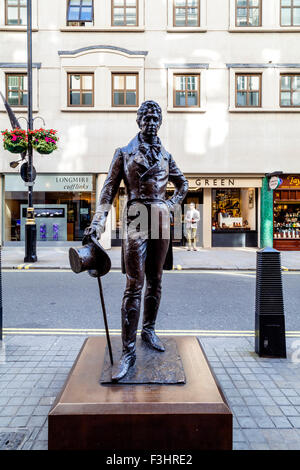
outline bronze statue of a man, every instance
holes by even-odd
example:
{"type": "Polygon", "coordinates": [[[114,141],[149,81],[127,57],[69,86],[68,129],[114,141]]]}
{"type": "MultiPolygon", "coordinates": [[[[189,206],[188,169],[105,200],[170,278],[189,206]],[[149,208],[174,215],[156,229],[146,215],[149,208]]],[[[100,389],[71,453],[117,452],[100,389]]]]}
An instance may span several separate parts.
{"type": "Polygon", "coordinates": [[[85,230],[85,235],[94,234],[99,238],[104,231],[108,212],[107,207],[112,204],[122,179],[125,185],[128,200],[126,208],[124,233],[122,241],[122,266],[127,280],[122,305],[122,338],[123,352],[116,371],[113,373],[112,380],[116,382],[126,375],[130,367],[136,362],[136,337],[140,313],[141,299],[145,275],[146,277],[146,289],[144,297],[144,311],[141,337],[151,348],[163,352],[165,348],[155,332],[155,324],[161,297],[161,285],[163,268],[172,269],[170,233],[166,237],[166,219],[170,224],[170,211],[175,204],[181,204],[188,190],[188,182],[177,166],[171,155],[164,149],[157,134],[162,122],[162,112],[160,107],[155,101],[147,101],[142,104],[137,113],[137,121],[140,131],[127,146],[117,149],[114,156],[105,182],[101,192],[98,206],[91,225],[85,230]],[[146,230],[142,230],[138,233],[130,229],[130,225],[134,219],[133,211],[142,205],[146,208],[148,225],[146,230]],[[176,188],[171,198],[166,200],[166,187],[170,180],[176,188]],[[156,226],[156,236],[151,237],[154,222],[156,226]]]}

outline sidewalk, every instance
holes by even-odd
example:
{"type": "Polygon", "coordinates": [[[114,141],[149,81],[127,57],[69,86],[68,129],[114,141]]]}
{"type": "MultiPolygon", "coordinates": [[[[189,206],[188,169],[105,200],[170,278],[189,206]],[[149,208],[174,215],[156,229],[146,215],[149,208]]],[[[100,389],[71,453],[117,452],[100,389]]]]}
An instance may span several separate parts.
{"type": "MultiPolygon", "coordinates": [[[[174,259],[174,269],[185,269],[248,270],[255,270],[256,266],[256,253],[258,249],[254,248],[214,248],[208,249],[200,248],[197,252],[189,251],[181,247],[173,247],[174,259]]],[[[38,246],[37,250],[38,262],[31,264],[29,269],[70,269],[68,257],[69,247],[48,247],[38,246]]],[[[8,269],[16,269],[21,267],[25,267],[24,258],[24,247],[15,247],[9,246],[2,248],[2,267],[8,269]]],[[[300,251],[287,251],[281,253],[281,258],[282,266],[290,270],[300,271],[300,251]]],[[[112,269],[121,269],[121,249],[117,246],[107,251],[112,261],[112,269]]],[[[80,242],[76,245],[80,246],[80,242]]]]}
{"type": "MultiPolygon", "coordinates": [[[[254,337],[201,337],[200,339],[212,368],[225,394],[234,415],[233,449],[279,449],[300,450],[300,364],[292,361],[295,355],[295,339],[287,337],[288,359],[271,359],[259,358],[254,352],[254,337]]],[[[0,449],[46,450],[48,434],[47,429],[47,418],[49,410],[62,387],[85,338],[84,336],[44,335],[29,336],[12,334],[6,336],[0,349],[0,449]]]]}

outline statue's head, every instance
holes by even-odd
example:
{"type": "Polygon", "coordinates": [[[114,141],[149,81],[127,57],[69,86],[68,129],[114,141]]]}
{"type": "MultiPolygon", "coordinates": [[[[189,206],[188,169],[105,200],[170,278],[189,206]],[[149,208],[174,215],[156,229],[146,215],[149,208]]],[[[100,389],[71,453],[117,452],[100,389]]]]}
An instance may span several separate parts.
{"type": "Polygon", "coordinates": [[[162,122],[162,111],[158,103],[151,101],[145,101],[140,107],[137,112],[137,123],[143,135],[154,136],[157,134],[162,122]]]}

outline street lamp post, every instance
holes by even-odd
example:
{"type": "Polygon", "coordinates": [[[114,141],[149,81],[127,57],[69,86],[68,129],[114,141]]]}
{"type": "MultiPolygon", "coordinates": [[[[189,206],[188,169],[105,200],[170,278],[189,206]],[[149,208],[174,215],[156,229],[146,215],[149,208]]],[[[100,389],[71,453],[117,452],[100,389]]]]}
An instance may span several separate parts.
{"type": "MultiPolygon", "coordinates": [[[[36,239],[37,241],[36,227],[33,204],[33,188],[34,182],[33,159],[32,138],[29,131],[28,134],[28,168],[27,181],[28,189],[28,203],[26,220],[25,231],[25,253],[24,262],[37,262],[36,247],[36,239]]],[[[33,130],[32,92],[32,0],[27,0],[27,70],[28,92],[28,131],[33,130]]]]}

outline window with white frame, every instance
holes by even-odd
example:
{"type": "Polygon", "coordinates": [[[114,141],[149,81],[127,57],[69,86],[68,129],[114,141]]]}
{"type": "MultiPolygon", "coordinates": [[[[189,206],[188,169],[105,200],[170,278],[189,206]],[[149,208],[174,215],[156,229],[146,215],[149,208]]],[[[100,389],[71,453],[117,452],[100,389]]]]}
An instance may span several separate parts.
{"type": "Polygon", "coordinates": [[[93,0],[68,0],[67,19],[67,26],[93,26],[93,0]]]}

